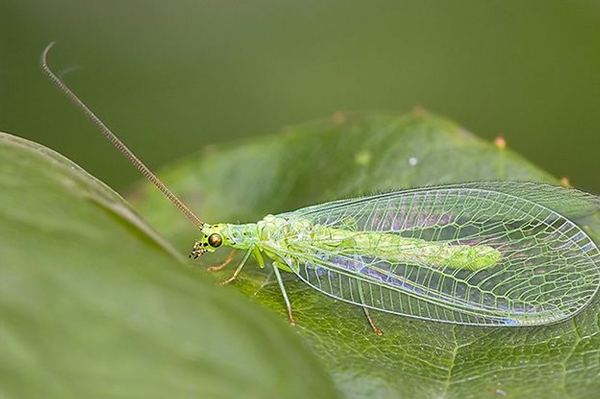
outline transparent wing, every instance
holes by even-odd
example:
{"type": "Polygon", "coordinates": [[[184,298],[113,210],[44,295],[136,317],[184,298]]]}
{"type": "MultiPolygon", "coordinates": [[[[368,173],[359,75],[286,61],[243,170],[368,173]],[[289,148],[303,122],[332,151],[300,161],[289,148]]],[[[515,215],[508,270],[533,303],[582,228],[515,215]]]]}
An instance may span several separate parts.
{"type": "Polygon", "coordinates": [[[401,196],[414,192],[421,193],[432,191],[451,189],[480,190],[500,192],[533,202],[553,210],[567,218],[581,218],[595,213],[600,210],[600,197],[580,190],[542,183],[501,181],[491,182],[471,182],[437,186],[431,186],[404,190],[361,198],[345,199],[303,208],[292,212],[281,214],[281,216],[294,215],[299,212],[306,213],[314,211],[324,211],[325,209],[348,205],[364,199],[372,199],[401,196]]]}
{"type": "MultiPolygon", "coordinates": [[[[599,289],[600,251],[586,233],[556,209],[579,216],[597,211],[598,198],[576,190],[530,183],[473,183],[464,185],[444,186],[404,191],[314,206],[283,215],[287,220],[272,238],[277,245],[269,249],[281,256],[300,279],[323,293],[344,301],[391,313],[438,321],[479,325],[529,325],[553,323],[570,317],[586,306],[599,289]],[[335,233],[324,241],[322,231],[342,231],[378,239],[379,234],[417,240],[428,252],[427,256],[405,255],[391,260],[388,249],[384,258],[378,249],[359,248],[349,252],[347,244],[340,242],[337,250],[335,233]],[[477,269],[441,266],[432,250],[454,246],[491,247],[500,253],[500,258],[488,267],[477,269]]],[[[348,240],[348,233],[339,239],[348,240]]]]}
{"type": "Polygon", "coordinates": [[[501,192],[513,196],[531,201],[548,208],[568,218],[581,218],[595,213],[600,210],[600,197],[594,195],[580,190],[547,184],[528,182],[474,182],[460,185],[465,188],[482,189],[501,192]]]}

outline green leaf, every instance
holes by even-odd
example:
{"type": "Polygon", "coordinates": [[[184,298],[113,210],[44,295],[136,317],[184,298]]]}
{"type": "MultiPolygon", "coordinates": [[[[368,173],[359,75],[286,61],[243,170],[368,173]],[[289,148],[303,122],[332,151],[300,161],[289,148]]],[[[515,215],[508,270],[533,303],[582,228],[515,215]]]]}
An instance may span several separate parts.
{"type": "Polygon", "coordinates": [[[139,218],[117,194],[63,157],[37,144],[0,133],[0,398],[229,398],[334,397],[336,393],[327,375],[287,324],[265,310],[251,304],[240,295],[217,286],[198,269],[189,266],[139,218]]]}
{"type": "MultiPolygon", "coordinates": [[[[334,121],[324,121],[292,128],[279,135],[221,147],[212,147],[169,168],[161,176],[207,222],[253,222],[270,213],[276,213],[330,200],[387,190],[438,183],[502,179],[555,182],[553,178],[511,151],[483,142],[453,123],[436,117],[417,115],[399,117],[375,115],[350,117],[337,115],[334,121]]],[[[600,340],[598,316],[600,305],[598,299],[573,319],[552,326],[512,328],[484,328],[437,323],[378,313],[374,315],[375,322],[385,332],[383,337],[375,336],[359,308],[335,301],[305,286],[292,275],[287,275],[285,281],[298,324],[295,330],[321,359],[340,390],[349,398],[421,397],[450,398],[532,398],[588,398],[600,391],[600,340]]],[[[188,251],[196,237],[193,227],[152,188],[145,186],[139,194],[138,207],[151,223],[182,251],[188,251]]],[[[248,265],[240,278],[229,287],[232,296],[237,289],[251,300],[272,309],[285,321],[285,307],[273,276],[248,265]]],[[[597,216],[582,223],[596,241],[600,241],[600,222],[597,216]]],[[[216,264],[228,254],[224,249],[217,256],[202,258],[201,265],[216,264]]],[[[230,269],[216,277],[223,280],[231,273],[230,269]]]]}

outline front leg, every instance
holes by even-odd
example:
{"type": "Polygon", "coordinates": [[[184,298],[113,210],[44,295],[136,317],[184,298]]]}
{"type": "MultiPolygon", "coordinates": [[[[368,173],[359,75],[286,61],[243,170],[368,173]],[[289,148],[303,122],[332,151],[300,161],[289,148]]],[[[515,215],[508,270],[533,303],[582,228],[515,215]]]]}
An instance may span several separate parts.
{"type": "Polygon", "coordinates": [[[232,261],[236,251],[237,250],[233,249],[228,256],[225,261],[218,265],[208,267],[207,270],[211,272],[219,271],[228,265],[232,261]]]}
{"type": "Polygon", "coordinates": [[[229,279],[225,280],[220,283],[221,285],[225,285],[230,283],[233,281],[238,277],[251,254],[253,254],[253,250],[252,248],[247,251],[242,260],[236,269],[233,274],[229,279]]]}
{"type": "Polygon", "coordinates": [[[248,249],[239,265],[234,272],[232,276],[228,279],[220,283],[221,285],[225,285],[230,283],[236,279],[239,275],[250,256],[250,254],[254,256],[258,264],[262,268],[264,268],[265,262],[263,257],[258,247],[255,246],[248,249]]]}

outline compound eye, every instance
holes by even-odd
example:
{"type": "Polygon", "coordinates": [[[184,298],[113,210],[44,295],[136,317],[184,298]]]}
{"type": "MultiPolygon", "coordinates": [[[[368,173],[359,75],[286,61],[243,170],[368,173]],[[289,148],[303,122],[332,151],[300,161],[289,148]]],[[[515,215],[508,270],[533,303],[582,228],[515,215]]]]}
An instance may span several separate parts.
{"type": "Polygon", "coordinates": [[[212,233],[208,238],[208,243],[214,248],[216,248],[222,245],[222,236],[216,233],[212,233]]]}

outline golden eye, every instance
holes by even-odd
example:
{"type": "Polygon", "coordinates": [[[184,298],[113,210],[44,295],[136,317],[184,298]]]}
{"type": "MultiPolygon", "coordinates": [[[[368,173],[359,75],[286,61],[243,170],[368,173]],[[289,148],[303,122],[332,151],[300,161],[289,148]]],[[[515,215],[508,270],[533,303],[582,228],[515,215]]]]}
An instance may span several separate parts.
{"type": "Polygon", "coordinates": [[[216,248],[222,245],[222,236],[216,233],[212,233],[208,238],[208,242],[212,247],[216,248]]]}

